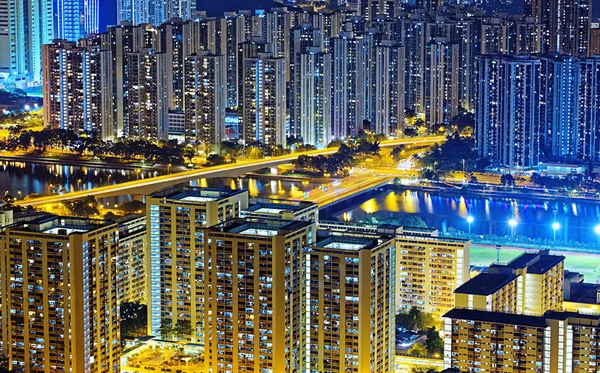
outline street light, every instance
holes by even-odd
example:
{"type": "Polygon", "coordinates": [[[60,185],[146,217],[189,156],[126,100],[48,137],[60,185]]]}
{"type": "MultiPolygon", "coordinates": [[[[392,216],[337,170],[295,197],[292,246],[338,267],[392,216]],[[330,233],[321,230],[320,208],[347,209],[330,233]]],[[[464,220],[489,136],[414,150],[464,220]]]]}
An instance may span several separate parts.
{"type": "Polygon", "coordinates": [[[511,228],[511,234],[514,235],[515,233],[515,227],[516,227],[518,223],[516,219],[512,218],[508,221],[508,223],[511,228]]]}
{"type": "Polygon", "coordinates": [[[598,243],[600,243],[600,225],[596,225],[594,228],[594,230],[598,237],[598,243]]]}
{"type": "Polygon", "coordinates": [[[469,234],[471,234],[471,225],[474,221],[474,220],[473,216],[469,215],[466,219],[468,224],[469,234]]]}
{"type": "Polygon", "coordinates": [[[556,234],[557,230],[561,229],[560,228],[560,224],[556,221],[552,223],[552,228],[554,232],[554,242],[556,239],[556,234]]]}

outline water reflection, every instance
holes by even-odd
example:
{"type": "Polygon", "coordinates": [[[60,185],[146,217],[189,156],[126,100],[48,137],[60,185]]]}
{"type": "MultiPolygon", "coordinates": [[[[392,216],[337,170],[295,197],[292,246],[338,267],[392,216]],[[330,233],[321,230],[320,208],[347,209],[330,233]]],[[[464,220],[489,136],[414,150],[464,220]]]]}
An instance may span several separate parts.
{"type": "Polygon", "coordinates": [[[132,170],[83,167],[64,165],[49,165],[19,162],[1,162],[0,167],[0,191],[18,197],[33,193],[41,194],[59,191],[68,192],[91,189],[95,187],[148,178],[157,176],[164,173],[153,170],[132,170]]]}
{"type": "Polygon", "coordinates": [[[596,202],[542,201],[524,198],[515,199],[503,198],[487,198],[467,195],[459,196],[451,196],[434,193],[384,189],[382,192],[358,202],[351,206],[338,207],[342,210],[333,212],[334,216],[341,220],[362,220],[368,217],[374,217],[380,220],[401,217],[408,213],[421,217],[430,226],[446,231],[450,226],[463,231],[468,231],[467,215],[475,217],[471,228],[473,233],[506,235],[511,232],[507,222],[512,216],[518,223],[514,233],[533,237],[553,238],[553,231],[551,225],[554,220],[554,212],[561,227],[557,232],[557,238],[564,240],[571,240],[587,242],[596,242],[598,237],[593,228],[600,222],[600,204],[596,202]]]}
{"type": "MultiPolygon", "coordinates": [[[[91,189],[97,187],[158,176],[165,173],[156,171],[113,169],[56,165],[48,165],[18,162],[5,162],[0,164],[0,194],[8,193],[20,199],[28,194],[35,193],[41,194],[53,192],[67,192],[91,189]]],[[[310,191],[319,188],[320,184],[312,183],[305,181],[284,181],[275,179],[237,178],[229,178],[209,179],[204,178],[193,181],[189,184],[204,187],[214,187],[234,189],[248,189],[250,197],[259,198],[302,199],[309,196],[310,191]]],[[[101,203],[110,206],[132,198],[129,195],[119,197],[102,199],[101,203]]]]}

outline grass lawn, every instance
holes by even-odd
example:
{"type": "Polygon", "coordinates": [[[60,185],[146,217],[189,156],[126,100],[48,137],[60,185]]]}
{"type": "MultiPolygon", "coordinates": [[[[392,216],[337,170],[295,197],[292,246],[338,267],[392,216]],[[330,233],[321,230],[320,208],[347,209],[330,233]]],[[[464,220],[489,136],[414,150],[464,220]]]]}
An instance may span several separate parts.
{"type": "MultiPolygon", "coordinates": [[[[586,282],[595,282],[600,276],[600,255],[592,254],[569,252],[553,252],[553,254],[565,255],[565,269],[571,271],[583,274],[586,282]]],[[[470,265],[488,265],[496,261],[497,253],[496,249],[488,247],[481,247],[473,244],[470,251],[470,265]]],[[[523,252],[531,249],[509,249],[503,248],[500,252],[500,261],[504,263],[508,262],[520,255],[523,252]]]]}

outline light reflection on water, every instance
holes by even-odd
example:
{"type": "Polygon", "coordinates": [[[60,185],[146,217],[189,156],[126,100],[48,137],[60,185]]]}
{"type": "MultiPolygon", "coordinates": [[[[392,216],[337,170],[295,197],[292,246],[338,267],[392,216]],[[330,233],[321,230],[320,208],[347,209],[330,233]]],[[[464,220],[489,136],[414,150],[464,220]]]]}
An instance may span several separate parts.
{"type": "Polygon", "coordinates": [[[507,222],[513,216],[518,222],[515,233],[532,237],[553,238],[553,232],[551,225],[554,220],[554,212],[561,227],[557,232],[557,239],[591,242],[595,242],[599,239],[594,230],[595,225],[600,223],[600,204],[596,202],[578,202],[541,201],[528,198],[511,199],[507,198],[488,198],[468,195],[458,196],[416,191],[395,191],[386,189],[371,197],[350,206],[345,206],[333,214],[340,220],[361,220],[371,216],[381,220],[401,217],[408,213],[418,215],[430,226],[444,231],[451,227],[464,231],[468,230],[467,216],[471,215],[475,218],[471,228],[472,233],[505,235],[511,233],[507,222]]]}
{"type": "MultiPolygon", "coordinates": [[[[86,190],[101,186],[116,184],[128,181],[139,180],[165,174],[161,171],[110,169],[60,165],[48,165],[18,162],[0,162],[0,193],[7,193],[21,199],[28,194],[35,193],[41,194],[48,193],[59,185],[62,192],[86,190]]],[[[265,198],[298,199],[303,198],[305,193],[321,185],[304,181],[285,181],[272,179],[240,178],[204,179],[192,181],[190,184],[205,187],[219,187],[233,189],[242,189],[247,188],[251,197],[265,198]]],[[[104,198],[100,203],[111,206],[131,198],[130,195],[112,198],[104,198]]]]}

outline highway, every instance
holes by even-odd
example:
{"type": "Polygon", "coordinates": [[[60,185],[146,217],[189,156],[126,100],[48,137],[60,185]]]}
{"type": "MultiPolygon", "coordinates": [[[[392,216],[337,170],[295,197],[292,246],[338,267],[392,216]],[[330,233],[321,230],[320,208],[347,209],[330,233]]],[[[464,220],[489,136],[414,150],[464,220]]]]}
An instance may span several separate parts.
{"type": "Polygon", "coordinates": [[[333,189],[325,193],[314,198],[308,198],[308,200],[318,204],[320,208],[324,207],[335,202],[338,202],[356,194],[362,191],[377,187],[391,182],[394,178],[394,176],[384,175],[375,176],[364,178],[360,178],[340,188],[333,189]]]}
{"type": "MultiPolygon", "coordinates": [[[[85,197],[89,195],[99,198],[130,194],[137,195],[146,195],[169,186],[201,178],[222,177],[236,177],[263,168],[289,163],[302,155],[312,156],[334,154],[338,148],[327,148],[323,149],[255,160],[244,160],[236,163],[199,169],[195,169],[172,174],[164,175],[144,180],[139,180],[85,190],[16,201],[15,204],[37,206],[60,203],[61,202],[85,197]]],[[[437,137],[426,137],[383,141],[380,145],[382,148],[403,145],[425,145],[444,141],[445,137],[439,136],[437,137]]]]}

